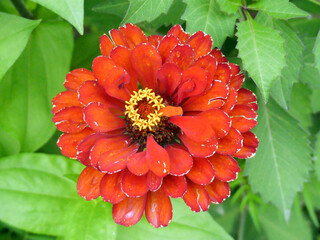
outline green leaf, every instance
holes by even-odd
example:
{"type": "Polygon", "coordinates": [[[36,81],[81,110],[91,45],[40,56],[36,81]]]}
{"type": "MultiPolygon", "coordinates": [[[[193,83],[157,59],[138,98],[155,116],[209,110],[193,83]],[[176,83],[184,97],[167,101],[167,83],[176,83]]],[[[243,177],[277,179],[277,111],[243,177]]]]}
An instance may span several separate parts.
{"type": "Polygon", "coordinates": [[[320,110],[320,88],[312,91],[311,100],[311,105],[313,113],[319,112],[320,110]]]}
{"type": "Polygon", "coordinates": [[[320,18],[309,18],[305,19],[299,18],[297,19],[291,19],[288,21],[293,28],[298,32],[300,36],[303,36],[316,37],[318,33],[320,24],[320,18]]]}
{"type": "Polygon", "coordinates": [[[63,18],[65,19],[75,27],[82,36],[83,33],[83,29],[84,7],[84,0],[54,0],[56,1],[48,0],[31,0],[45,7],[59,15],[63,18]]]}
{"type": "Polygon", "coordinates": [[[0,82],[7,71],[14,63],[21,54],[25,47],[32,31],[37,27],[41,20],[30,20],[20,17],[0,12],[0,20],[1,24],[0,33],[0,82]]]}
{"type": "Polygon", "coordinates": [[[19,153],[20,149],[20,144],[18,140],[3,130],[0,125],[0,157],[4,156],[13,155],[19,153]]]}
{"type": "Polygon", "coordinates": [[[217,4],[218,3],[221,10],[221,11],[225,12],[229,14],[233,14],[237,12],[240,6],[241,7],[242,5],[241,0],[217,0],[217,4]]]}
{"type": "Polygon", "coordinates": [[[126,14],[121,24],[128,23],[128,22],[133,23],[137,23],[145,21],[150,22],[155,19],[163,13],[167,13],[173,1],[174,0],[160,0],[156,1],[152,0],[129,0],[130,4],[126,14]]]}
{"type": "Polygon", "coordinates": [[[52,122],[51,105],[52,98],[59,92],[63,90],[63,83],[65,76],[69,69],[71,58],[73,43],[72,29],[69,24],[62,22],[48,22],[39,25],[30,38],[30,40],[23,53],[6,75],[0,85],[0,115],[5,117],[0,118],[0,127],[7,133],[18,140],[21,146],[20,152],[32,152],[39,148],[48,141],[55,131],[55,127],[52,122]]]}
{"type": "Polygon", "coordinates": [[[249,9],[254,10],[262,11],[272,17],[282,19],[287,19],[301,17],[308,17],[309,15],[308,13],[300,9],[293,4],[288,1],[290,0],[276,0],[278,1],[270,0],[262,0],[260,1],[252,4],[248,6],[249,9]]]}
{"type": "Polygon", "coordinates": [[[63,176],[65,174],[79,174],[84,167],[76,161],[68,159],[62,156],[41,154],[28,153],[7,157],[0,159],[0,220],[17,228],[34,233],[52,235],[59,235],[64,233],[64,225],[65,213],[74,208],[74,206],[80,199],[76,191],[76,184],[68,178],[63,176]]]}
{"type": "Polygon", "coordinates": [[[316,176],[319,182],[320,180],[320,132],[318,132],[317,137],[317,138],[314,151],[314,165],[316,176]]]}
{"type": "Polygon", "coordinates": [[[314,46],[312,51],[314,55],[315,62],[315,66],[318,70],[320,74],[320,30],[319,30],[314,46]]]}
{"type": "Polygon", "coordinates": [[[126,13],[129,6],[129,1],[127,0],[109,0],[111,1],[101,3],[93,7],[92,10],[97,12],[113,14],[123,17],[126,13]]]}
{"type": "Polygon", "coordinates": [[[187,5],[186,10],[182,17],[182,19],[186,20],[186,30],[191,33],[196,32],[200,30],[210,35],[213,39],[213,46],[221,48],[227,36],[233,35],[236,21],[238,15],[233,14],[229,15],[225,13],[220,11],[219,6],[216,0],[183,0],[187,5]]]}
{"type": "Polygon", "coordinates": [[[281,210],[287,220],[290,218],[290,211],[292,204],[297,192],[301,190],[304,182],[306,179],[311,165],[310,150],[307,138],[307,133],[299,126],[297,121],[283,109],[271,98],[267,105],[260,101],[258,114],[259,118],[258,125],[255,130],[260,142],[258,150],[255,157],[246,161],[245,173],[249,178],[249,183],[251,184],[253,192],[259,192],[265,202],[272,202],[281,210]]]}
{"type": "Polygon", "coordinates": [[[270,89],[274,80],[278,78],[281,74],[281,71],[285,65],[285,60],[284,39],[280,36],[279,32],[269,27],[264,26],[257,23],[250,18],[249,19],[238,24],[238,31],[236,35],[238,36],[238,42],[237,47],[239,51],[239,55],[243,62],[244,67],[249,73],[259,88],[265,101],[268,100],[270,89]]]}
{"type": "Polygon", "coordinates": [[[319,227],[319,222],[316,215],[315,210],[315,206],[314,208],[312,197],[310,191],[308,183],[307,185],[306,183],[303,189],[303,196],[304,202],[306,206],[309,216],[311,220],[316,227],[319,227]]]}

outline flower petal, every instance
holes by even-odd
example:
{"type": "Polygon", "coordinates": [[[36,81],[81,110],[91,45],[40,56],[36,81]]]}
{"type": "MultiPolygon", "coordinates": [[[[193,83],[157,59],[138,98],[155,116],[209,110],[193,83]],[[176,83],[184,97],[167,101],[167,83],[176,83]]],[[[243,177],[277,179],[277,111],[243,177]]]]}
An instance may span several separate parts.
{"type": "Polygon", "coordinates": [[[156,48],[158,48],[160,42],[163,36],[159,35],[150,35],[150,37],[149,35],[147,39],[148,41],[148,42],[156,48]]]}
{"type": "Polygon", "coordinates": [[[229,113],[229,115],[232,121],[232,127],[236,128],[238,130],[242,133],[249,131],[254,128],[257,124],[257,113],[247,105],[236,105],[229,113]]]}
{"type": "Polygon", "coordinates": [[[238,174],[241,170],[239,167],[238,162],[232,157],[228,155],[221,155],[217,153],[207,159],[210,161],[214,168],[216,173],[215,177],[220,180],[223,181],[228,182],[237,179],[238,174]]]}
{"type": "Polygon", "coordinates": [[[168,174],[170,170],[170,161],[169,156],[166,150],[162,147],[154,140],[153,136],[149,135],[147,139],[146,152],[146,157],[148,165],[150,170],[157,175],[157,176],[162,177],[168,174]]]}
{"type": "Polygon", "coordinates": [[[173,198],[182,198],[185,193],[187,189],[187,184],[186,180],[184,176],[179,176],[167,175],[165,178],[164,176],[162,188],[165,193],[169,196],[173,198]]]}
{"type": "Polygon", "coordinates": [[[189,39],[190,35],[190,34],[185,32],[179,24],[177,24],[171,28],[168,32],[167,35],[173,35],[177,37],[178,37],[179,40],[183,43],[187,41],[189,39]]]}
{"type": "Polygon", "coordinates": [[[151,89],[156,90],[157,73],[160,67],[161,67],[162,61],[161,57],[156,48],[149,44],[142,44],[135,46],[131,53],[131,63],[133,67],[136,71],[141,77],[140,82],[143,88],[147,88],[146,87],[151,89]]]}
{"type": "Polygon", "coordinates": [[[92,72],[88,70],[83,68],[81,68],[73,70],[66,75],[66,78],[64,83],[64,87],[69,90],[77,91],[78,87],[84,82],[90,80],[95,80],[95,78],[92,72]]]}
{"type": "Polygon", "coordinates": [[[63,109],[63,108],[75,106],[80,107],[83,105],[79,102],[77,95],[77,93],[73,91],[65,91],[58,94],[53,98],[52,103],[53,107],[52,109],[52,113],[55,114],[59,111],[63,109]]]}
{"type": "Polygon", "coordinates": [[[82,131],[87,125],[83,119],[83,112],[81,107],[66,107],[55,114],[53,118],[53,122],[54,122],[58,130],[68,133],[74,133],[82,131]]]}
{"type": "Polygon", "coordinates": [[[185,174],[189,172],[192,167],[193,163],[193,160],[190,154],[185,150],[178,148],[177,149],[177,145],[167,145],[165,148],[169,155],[170,159],[170,174],[177,176],[185,175],[185,174]]]}
{"type": "Polygon", "coordinates": [[[112,42],[106,34],[103,34],[100,38],[100,50],[101,54],[105,56],[109,56],[109,55],[111,51],[114,47],[113,43],[112,42]]]}
{"type": "Polygon", "coordinates": [[[172,207],[170,199],[161,189],[155,192],[148,192],[146,205],[145,210],[145,214],[148,221],[151,225],[155,227],[155,228],[169,226],[167,225],[171,222],[172,216],[172,207]]]}
{"type": "Polygon", "coordinates": [[[243,144],[243,138],[240,132],[234,128],[231,128],[229,132],[225,137],[218,140],[218,146],[217,153],[224,155],[233,155],[242,148],[243,144]]]}
{"type": "Polygon", "coordinates": [[[208,124],[210,124],[211,128],[213,129],[215,133],[217,138],[221,138],[227,135],[230,130],[231,126],[231,121],[228,115],[223,111],[219,109],[211,109],[200,113],[198,116],[200,116],[205,119],[208,124]]]}
{"type": "Polygon", "coordinates": [[[225,101],[224,105],[221,107],[221,111],[222,110],[227,113],[231,110],[232,110],[235,105],[237,101],[237,95],[238,95],[236,90],[231,87],[229,87],[229,93],[228,97],[225,101]]]}
{"type": "Polygon", "coordinates": [[[193,166],[187,176],[191,181],[197,184],[204,185],[210,184],[213,180],[215,176],[215,171],[212,165],[208,159],[204,158],[193,158],[193,166]]]}
{"type": "Polygon", "coordinates": [[[99,197],[100,193],[100,184],[102,177],[103,179],[104,174],[97,170],[91,167],[86,167],[81,173],[78,180],[77,184],[77,188],[78,194],[86,200],[88,201],[96,198],[99,197]]]}
{"type": "Polygon", "coordinates": [[[128,170],[134,174],[139,176],[144,175],[149,171],[149,169],[146,158],[146,151],[142,151],[144,152],[138,152],[132,155],[128,158],[127,166],[128,170]]]}
{"type": "Polygon", "coordinates": [[[170,52],[176,45],[180,43],[180,41],[176,36],[172,35],[165,35],[160,41],[158,48],[159,54],[161,55],[163,62],[165,62],[167,58],[167,57],[170,52]]]}
{"type": "Polygon", "coordinates": [[[147,175],[139,176],[133,174],[129,171],[128,170],[124,171],[121,183],[121,188],[122,190],[127,196],[132,197],[138,197],[142,196],[146,194],[148,190],[147,181],[147,175]]]}
{"type": "Polygon", "coordinates": [[[139,221],[143,215],[144,209],[145,211],[146,199],[146,194],[145,196],[133,198],[125,198],[124,200],[117,204],[113,205],[112,212],[113,219],[115,223],[120,224],[124,226],[131,226],[139,222],[139,221]]]}
{"type": "Polygon", "coordinates": [[[184,196],[183,195],[183,199],[187,205],[191,208],[191,210],[195,212],[206,211],[209,209],[210,203],[210,199],[208,193],[203,186],[194,183],[190,181],[187,181],[187,190],[184,196]]]}
{"type": "Polygon", "coordinates": [[[161,187],[163,178],[158,176],[153,173],[154,172],[149,171],[147,174],[147,185],[149,190],[152,191],[156,191],[161,187]]]}
{"type": "Polygon", "coordinates": [[[109,31],[109,35],[111,36],[112,40],[116,46],[120,46],[129,47],[128,41],[127,40],[125,36],[122,31],[115,29],[113,29],[109,31]]]}
{"type": "Polygon", "coordinates": [[[221,204],[224,200],[230,196],[230,188],[228,183],[226,182],[221,181],[217,179],[215,179],[211,184],[204,186],[208,193],[210,198],[210,201],[216,204],[221,204]]]}
{"type": "Polygon", "coordinates": [[[166,94],[166,96],[171,97],[179,85],[181,81],[182,75],[182,73],[180,69],[176,64],[170,63],[166,63],[162,65],[157,74],[158,82],[158,90],[160,94],[166,94]]]}
{"type": "Polygon", "coordinates": [[[235,90],[239,90],[241,87],[245,79],[245,77],[243,73],[240,73],[236,75],[231,77],[230,81],[229,86],[235,89],[235,90]]]}
{"type": "Polygon", "coordinates": [[[202,31],[198,31],[191,36],[186,43],[188,43],[194,50],[196,55],[195,58],[198,59],[198,58],[207,54],[211,51],[213,43],[211,36],[203,33],[202,31]]]}
{"type": "Polygon", "coordinates": [[[207,157],[213,155],[217,149],[218,145],[217,143],[217,139],[215,138],[210,142],[203,143],[199,142],[196,142],[187,137],[186,135],[182,134],[179,137],[180,139],[183,143],[188,149],[191,154],[192,155],[196,157],[207,157]]]}
{"type": "Polygon", "coordinates": [[[219,63],[216,70],[215,75],[213,77],[214,80],[220,80],[225,83],[228,84],[230,82],[231,76],[231,69],[228,63],[219,63]]]}
{"type": "Polygon", "coordinates": [[[210,53],[210,55],[214,56],[218,62],[219,63],[227,63],[228,61],[228,60],[222,53],[218,48],[213,49],[210,53]]]}
{"type": "Polygon", "coordinates": [[[218,65],[217,61],[213,56],[209,55],[205,55],[197,59],[193,65],[193,66],[197,66],[202,68],[208,71],[214,76],[218,65]]]}
{"type": "Polygon", "coordinates": [[[131,23],[128,23],[118,29],[125,35],[125,37],[129,45],[129,48],[133,48],[136,45],[147,42],[147,38],[143,31],[137,26],[131,23]]]}
{"type": "Polygon", "coordinates": [[[116,204],[120,202],[126,198],[126,195],[122,192],[121,187],[121,183],[123,172],[118,172],[120,173],[110,174],[105,174],[101,181],[100,186],[100,194],[103,199],[105,202],[109,202],[113,204],[116,204]]]}
{"type": "Polygon", "coordinates": [[[116,66],[115,62],[109,58],[104,56],[98,56],[93,60],[92,67],[93,73],[94,75],[97,79],[99,83],[102,87],[105,87],[105,84],[108,78],[108,74],[112,68],[116,67],[116,66]]]}
{"type": "Polygon", "coordinates": [[[100,132],[107,132],[126,127],[125,126],[125,121],[111,113],[111,111],[106,107],[103,104],[94,102],[85,107],[83,111],[84,113],[84,117],[87,124],[94,130],[100,132]]]}
{"type": "Polygon", "coordinates": [[[255,111],[257,111],[258,110],[257,99],[256,95],[254,93],[247,89],[242,88],[238,91],[237,104],[238,105],[246,105],[253,109],[255,111]]]}
{"type": "Polygon", "coordinates": [[[75,159],[77,155],[77,147],[84,138],[94,133],[94,131],[89,128],[84,128],[81,132],[75,133],[65,133],[61,135],[57,142],[57,144],[60,149],[62,154],[67,157],[75,159]]]}
{"type": "Polygon", "coordinates": [[[235,157],[244,159],[253,157],[256,153],[258,145],[259,145],[259,141],[255,134],[251,132],[245,132],[247,133],[242,133],[242,135],[244,139],[243,143],[243,147],[235,154],[234,155],[235,157]]]}
{"type": "Polygon", "coordinates": [[[167,56],[166,61],[166,62],[171,63],[175,63],[181,70],[185,70],[186,69],[194,63],[195,57],[195,53],[191,46],[187,44],[177,44],[170,52],[167,56]]]}

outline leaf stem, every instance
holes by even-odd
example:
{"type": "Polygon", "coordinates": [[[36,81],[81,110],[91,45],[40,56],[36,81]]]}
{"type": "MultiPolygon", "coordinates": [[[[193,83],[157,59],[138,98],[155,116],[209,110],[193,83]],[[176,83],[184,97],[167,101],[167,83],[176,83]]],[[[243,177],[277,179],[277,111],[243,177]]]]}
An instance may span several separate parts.
{"type": "Polygon", "coordinates": [[[11,0],[12,3],[15,7],[21,16],[29,19],[34,19],[32,14],[33,13],[29,12],[24,3],[22,0],[11,0]]]}
{"type": "Polygon", "coordinates": [[[308,0],[311,2],[315,4],[320,5],[320,2],[316,0],[308,0]]]}
{"type": "Polygon", "coordinates": [[[238,231],[238,235],[237,240],[244,240],[244,234],[246,221],[247,211],[248,211],[247,207],[246,207],[241,214],[240,219],[239,227],[238,231]]]}

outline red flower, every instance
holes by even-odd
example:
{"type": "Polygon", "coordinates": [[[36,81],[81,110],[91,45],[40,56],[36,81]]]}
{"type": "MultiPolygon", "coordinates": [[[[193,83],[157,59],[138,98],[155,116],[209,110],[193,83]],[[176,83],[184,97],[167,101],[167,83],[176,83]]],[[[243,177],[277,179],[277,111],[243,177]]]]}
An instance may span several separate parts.
{"type": "Polygon", "coordinates": [[[138,223],[145,211],[146,218],[154,227],[167,226],[172,219],[172,207],[170,198],[182,198],[192,211],[207,211],[211,202],[219,204],[230,195],[229,181],[235,180],[240,169],[237,162],[233,157],[248,158],[255,154],[258,143],[256,136],[249,131],[257,125],[257,108],[256,97],[251,91],[241,88],[244,78],[237,64],[229,63],[218,49],[212,49],[212,38],[200,31],[191,36],[183,31],[179,25],[174,26],[165,37],[154,35],[146,37],[140,28],[132,24],[109,31],[112,41],[104,34],[100,39],[101,56],[95,57],[92,67],[93,72],[85,69],[76,69],[67,74],[64,86],[68,90],[57,95],[53,100],[53,120],[59,130],[63,132],[57,144],[65,156],[78,159],[86,167],[80,175],[78,182],[78,194],[88,200],[95,199],[101,195],[103,200],[113,204],[113,218],[116,223],[128,226],[138,223]]]}

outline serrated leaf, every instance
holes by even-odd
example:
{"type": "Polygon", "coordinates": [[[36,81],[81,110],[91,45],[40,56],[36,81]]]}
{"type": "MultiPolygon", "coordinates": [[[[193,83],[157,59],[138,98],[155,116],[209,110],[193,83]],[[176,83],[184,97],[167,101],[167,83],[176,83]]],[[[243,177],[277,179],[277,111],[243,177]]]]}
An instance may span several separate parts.
{"type": "Polygon", "coordinates": [[[314,55],[315,62],[315,66],[318,70],[320,74],[320,30],[319,30],[314,46],[312,51],[314,55]]]}
{"type": "Polygon", "coordinates": [[[75,27],[82,36],[83,33],[83,29],[84,7],[84,0],[54,0],[56,1],[48,0],[31,0],[45,7],[59,15],[63,18],[65,19],[75,27]]]}
{"type": "Polygon", "coordinates": [[[218,3],[221,10],[221,11],[225,12],[229,14],[233,14],[237,12],[240,6],[241,7],[242,5],[241,0],[217,0],[217,4],[218,3]]]}
{"type": "Polygon", "coordinates": [[[272,17],[282,19],[287,19],[301,17],[308,17],[309,15],[308,13],[300,9],[293,4],[288,1],[290,0],[276,0],[278,1],[270,0],[262,0],[260,1],[252,4],[247,7],[250,9],[255,10],[262,11],[272,17]]]}
{"type": "Polygon", "coordinates": [[[307,178],[309,169],[311,165],[310,150],[307,138],[307,133],[299,126],[297,121],[283,109],[271,98],[267,105],[260,101],[258,114],[259,114],[258,126],[254,129],[260,141],[259,147],[255,157],[246,161],[245,173],[249,178],[249,183],[251,184],[253,192],[260,193],[264,202],[271,202],[277,206],[288,220],[290,216],[290,212],[292,204],[297,192],[301,190],[304,182],[307,178]]]}
{"type": "Polygon", "coordinates": [[[61,156],[30,153],[2,158],[0,160],[0,221],[20,229],[34,233],[52,235],[60,235],[64,233],[64,214],[70,210],[81,198],[77,195],[75,183],[62,175],[67,174],[79,174],[84,167],[79,163],[61,156]]]}
{"type": "Polygon", "coordinates": [[[320,182],[320,132],[318,132],[317,137],[317,138],[314,150],[314,155],[313,153],[314,159],[314,165],[316,176],[319,182],[320,182]]]}
{"type": "Polygon", "coordinates": [[[126,14],[121,24],[128,23],[128,22],[133,23],[137,23],[145,21],[150,22],[158,17],[163,13],[166,14],[168,11],[173,1],[174,0],[160,0],[156,1],[152,0],[129,0],[130,4],[126,14]]]}
{"type": "Polygon", "coordinates": [[[320,88],[312,91],[311,100],[311,105],[313,113],[319,112],[320,110],[320,88]]]}
{"type": "Polygon", "coordinates": [[[280,36],[279,32],[271,28],[258,24],[251,18],[238,24],[238,31],[236,35],[238,36],[238,42],[237,47],[239,51],[239,57],[242,59],[244,68],[247,70],[259,88],[263,96],[265,102],[268,100],[270,89],[274,80],[281,75],[281,71],[285,65],[285,60],[284,39],[280,36]]]}
{"type": "Polygon", "coordinates": [[[104,13],[114,14],[122,17],[125,15],[129,6],[129,0],[112,0],[110,1],[104,2],[97,5],[92,8],[92,10],[97,12],[104,13]]]}
{"type": "Polygon", "coordinates": [[[237,17],[235,14],[229,15],[221,11],[218,4],[216,0],[183,0],[187,5],[186,10],[182,17],[182,19],[186,20],[186,30],[191,33],[196,32],[200,30],[210,35],[213,39],[213,45],[220,48],[224,42],[227,36],[231,36],[234,32],[235,24],[237,17]]]}
{"type": "Polygon", "coordinates": [[[63,83],[65,76],[69,69],[73,45],[73,38],[71,26],[64,22],[47,22],[39,25],[32,35],[29,42],[21,56],[7,73],[0,85],[0,115],[5,117],[0,117],[0,127],[7,133],[19,141],[20,145],[20,152],[31,152],[36,150],[48,141],[55,131],[55,127],[52,122],[51,105],[52,98],[59,92],[63,90],[63,83]]]}
{"type": "Polygon", "coordinates": [[[41,20],[30,20],[20,17],[0,12],[0,20],[1,24],[0,33],[0,82],[3,78],[3,77],[7,71],[14,63],[21,54],[25,47],[32,31],[37,27],[41,20]]]}

